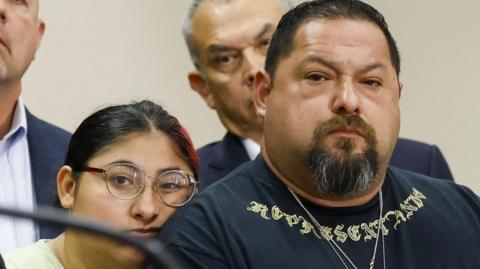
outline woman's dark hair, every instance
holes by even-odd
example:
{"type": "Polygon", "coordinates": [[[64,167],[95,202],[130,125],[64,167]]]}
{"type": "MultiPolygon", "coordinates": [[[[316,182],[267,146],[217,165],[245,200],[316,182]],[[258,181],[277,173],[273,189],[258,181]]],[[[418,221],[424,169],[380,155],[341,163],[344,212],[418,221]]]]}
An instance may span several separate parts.
{"type": "Polygon", "coordinates": [[[71,167],[73,171],[82,171],[88,162],[94,155],[134,133],[149,133],[155,130],[160,131],[167,135],[173,143],[179,157],[186,162],[197,179],[199,160],[188,134],[176,118],[171,115],[159,105],[147,100],[139,102],[135,102],[130,104],[110,106],[102,109],[92,114],[84,120],[73,134],[71,138],[66,157],[65,164],[71,167]]]}

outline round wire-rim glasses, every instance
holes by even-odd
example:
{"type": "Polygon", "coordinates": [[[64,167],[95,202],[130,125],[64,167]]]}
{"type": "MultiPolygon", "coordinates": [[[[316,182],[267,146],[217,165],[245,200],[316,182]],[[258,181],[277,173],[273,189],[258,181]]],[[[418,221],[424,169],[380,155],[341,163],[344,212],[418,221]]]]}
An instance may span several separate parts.
{"type": "Polygon", "coordinates": [[[104,175],[104,179],[107,189],[111,195],[118,199],[125,200],[129,200],[134,198],[140,194],[144,189],[146,185],[146,179],[151,178],[155,181],[153,185],[154,191],[159,194],[160,199],[166,204],[173,207],[181,207],[191,200],[193,196],[197,193],[197,187],[198,183],[193,176],[184,171],[174,169],[165,171],[156,176],[149,176],[140,168],[135,165],[128,163],[116,163],[109,166],[104,169],[90,166],[86,166],[80,171],[87,172],[99,173],[104,175]]]}

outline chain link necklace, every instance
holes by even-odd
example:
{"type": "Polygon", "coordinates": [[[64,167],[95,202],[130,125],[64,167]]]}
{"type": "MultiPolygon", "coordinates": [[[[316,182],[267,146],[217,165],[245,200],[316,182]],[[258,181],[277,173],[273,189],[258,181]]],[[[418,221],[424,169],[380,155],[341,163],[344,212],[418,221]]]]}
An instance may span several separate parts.
{"type": "MultiPolygon", "coordinates": [[[[383,196],[381,188],[379,194],[379,211],[378,226],[376,238],[375,245],[373,253],[371,260],[369,264],[369,269],[374,269],[375,261],[380,233],[382,225],[383,203],[383,196]]],[[[342,257],[343,256],[349,263],[354,269],[359,269],[352,261],[349,257],[336,242],[332,239],[326,239],[327,242],[332,249],[340,260],[346,269],[350,268],[342,257]]],[[[321,232],[319,233],[326,235],[327,233],[308,210],[301,201],[295,192],[294,192],[287,186],[288,189],[296,201],[309,217],[314,224],[316,228],[321,232]]],[[[384,234],[382,230],[381,234],[382,248],[383,264],[383,268],[386,269],[386,258],[385,251],[384,234]]]]}

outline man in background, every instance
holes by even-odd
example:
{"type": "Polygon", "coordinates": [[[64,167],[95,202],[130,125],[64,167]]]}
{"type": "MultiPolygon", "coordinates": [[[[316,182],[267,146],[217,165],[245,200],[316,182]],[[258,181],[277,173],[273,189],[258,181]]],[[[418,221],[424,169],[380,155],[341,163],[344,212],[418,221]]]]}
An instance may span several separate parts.
{"type": "MultiPolygon", "coordinates": [[[[18,1],[0,0],[0,205],[5,206],[17,207],[29,210],[34,210],[36,205],[51,204],[56,193],[56,174],[63,162],[70,135],[65,131],[41,120],[32,115],[25,107],[21,98],[22,84],[22,78],[35,56],[36,52],[40,45],[45,28],[45,23],[38,18],[39,6],[38,0],[18,1]]],[[[34,242],[39,238],[51,238],[55,235],[54,231],[47,227],[37,226],[33,222],[0,216],[0,252],[34,242]]]]}
{"type": "MultiPolygon", "coordinates": [[[[259,152],[259,144],[263,131],[263,122],[255,114],[252,98],[253,83],[256,72],[264,68],[266,52],[273,32],[280,18],[291,6],[288,1],[274,0],[230,0],[194,0],[185,18],[183,26],[183,34],[193,62],[196,69],[187,75],[191,88],[201,96],[209,107],[216,111],[220,120],[227,130],[223,140],[206,145],[198,150],[201,162],[199,172],[202,189],[223,177],[243,163],[253,159],[259,152]]],[[[395,149],[390,164],[434,177],[453,180],[449,167],[438,147],[415,141],[400,138],[395,149]]]]}

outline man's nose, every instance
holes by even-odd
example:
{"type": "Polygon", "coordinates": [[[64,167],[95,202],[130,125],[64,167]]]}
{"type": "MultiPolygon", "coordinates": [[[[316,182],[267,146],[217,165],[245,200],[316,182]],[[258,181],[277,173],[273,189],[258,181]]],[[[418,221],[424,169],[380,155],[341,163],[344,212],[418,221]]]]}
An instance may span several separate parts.
{"type": "Polygon", "coordinates": [[[360,99],[357,91],[353,82],[349,81],[342,81],[335,91],[332,109],[334,113],[344,115],[351,115],[360,113],[360,99]]]}
{"type": "Polygon", "coordinates": [[[259,70],[263,69],[265,60],[265,56],[254,50],[256,49],[252,48],[248,48],[243,52],[244,56],[244,79],[245,83],[249,88],[253,88],[254,79],[256,74],[259,70]]]}
{"type": "Polygon", "coordinates": [[[4,23],[6,21],[7,17],[6,10],[6,6],[5,1],[7,0],[0,0],[0,22],[4,23]]]}

